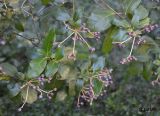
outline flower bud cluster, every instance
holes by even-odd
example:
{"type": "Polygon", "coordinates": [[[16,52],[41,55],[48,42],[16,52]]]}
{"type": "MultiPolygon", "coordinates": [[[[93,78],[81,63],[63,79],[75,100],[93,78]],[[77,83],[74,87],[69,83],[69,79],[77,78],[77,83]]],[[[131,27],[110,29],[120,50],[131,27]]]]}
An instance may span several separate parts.
{"type": "Polygon", "coordinates": [[[127,64],[134,61],[137,61],[137,58],[134,56],[128,56],[127,58],[123,58],[120,62],[120,64],[127,64]]]}
{"type": "Polygon", "coordinates": [[[112,78],[110,74],[110,71],[107,69],[105,69],[101,71],[98,76],[98,79],[102,81],[105,87],[107,87],[111,84],[113,83],[112,78]]]}
{"type": "Polygon", "coordinates": [[[144,29],[145,32],[149,33],[159,27],[159,25],[157,24],[153,24],[146,26],[144,29]]]}
{"type": "Polygon", "coordinates": [[[143,44],[147,42],[146,41],[144,38],[140,37],[137,39],[136,38],[135,45],[137,45],[138,46],[143,44]]]}
{"type": "MultiPolygon", "coordinates": [[[[99,95],[95,95],[94,90],[95,85],[93,83],[94,80],[90,80],[90,83],[82,88],[82,89],[78,98],[77,107],[79,107],[83,105],[85,104],[83,103],[90,103],[90,105],[92,105],[92,101],[98,98],[98,97],[103,95],[103,92],[107,92],[105,91],[107,90],[101,91],[99,95]]],[[[104,87],[107,87],[113,83],[112,81],[111,74],[110,76],[111,71],[107,69],[103,69],[105,70],[100,71],[98,75],[96,75],[96,78],[100,81],[102,82],[104,87]]]]}

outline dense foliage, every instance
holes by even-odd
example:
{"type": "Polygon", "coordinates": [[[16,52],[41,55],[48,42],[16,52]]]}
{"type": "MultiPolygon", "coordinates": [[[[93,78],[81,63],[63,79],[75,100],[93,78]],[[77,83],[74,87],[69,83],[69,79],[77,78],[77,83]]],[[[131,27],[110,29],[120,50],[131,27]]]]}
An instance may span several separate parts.
{"type": "Polygon", "coordinates": [[[160,0],[0,0],[0,88],[0,115],[5,116],[16,115],[37,115],[103,115],[141,115],[148,114],[157,116],[160,115],[160,48],[160,0]]]}

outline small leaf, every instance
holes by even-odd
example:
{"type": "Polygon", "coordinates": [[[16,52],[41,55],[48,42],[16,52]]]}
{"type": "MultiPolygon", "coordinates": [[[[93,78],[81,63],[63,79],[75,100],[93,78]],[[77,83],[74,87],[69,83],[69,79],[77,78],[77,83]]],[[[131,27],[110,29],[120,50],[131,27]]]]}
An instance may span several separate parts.
{"type": "Polygon", "coordinates": [[[62,48],[57,48],[55,52],[55,59],[57,60],[61,60],[64,56],[64,49],[62,48]]]}
{"type": "Polygon", "coordinates": [[[24,88],[23,88],[21,92],[21,95],[24,100],[26,100],[26,104],[27,103],[31,104],[37,100],[37,91],[32,88],[28,86],[24,88]],[[27,96],[27,94],[28,94],[28,95],[27,96]]]}
{"type": "Polygon", "coordinates": [[[24,27],[22,23],[21,22],[17,22],[15,25],[15,27],[18,31],[23,32],[24,32],[24,27]]]}
{"type": "Polygon", "coordinates": [[[43,42],[43,49],[46,55],[46,56],[50,56],[52,52],[52,48],[53,42],[54,41],[56,37],[55,30],[53,30],[53,29],[49,31],[45,38],[43,42]]]}
{"type": "Polygon", "coordinates": [[[27,74],[27,76],[31,78],[38,77],[44,70],[46,66],[47,62],[48,61],[44,58],[36,58],[38,59],[34,59],[30,62],[29,67],[27,74]]]}
{"type": "Polygon", "coordinates": [[[105,36],[105,38],[103,42],[102,48],[102,52],[105,54],[109,53],[112,49],[112,46],[113,36],[117,30],[115,29],[117,28],[113,27],[111,28],[110,28],[105,36]]]}
{"type": "Polygon", "coordinates": [[[95,95],[99,95],[101,92],[103,87],[103,83],[99,80],[98,79],[94,79],[93,81],[94,85],[94,88],[93,88],[95,95]]]}
{"type": "Polygon", "coordinates": [[[10,80],[10,76],[3,74],[0,73],[0,81],[3,81],[1,80],[6,81],[10,80]]]}
{"type": "Polygon", "coordinates": [[[41,0],[42,4],[44,5],[48,5],[52,0],[41,0]]]}
{"type": "Polygon", "coordinates": [[[8,75],[12,77],[17,76],[18,72],[16,67],[8,63],[2,63],[1,65],[0,63],[0,67],[2,67],[2,70],[8,75]]]}
{"type": "Polygon", "coordinates": [[[93,71],[102,70],[104,68],[105,64],[105,58],[103,57],[98,57],[97,61],[92,65],[92,67],[93,71]]]}
{"type": "Polygon", "coordinates": [[[59,64],[54,61],[49,61],[51,62],[48,62],[46,69],[45,75],[48,77],[51,77],[55,75],[55,74],[58,70],[59,64]]]}
{"type": "Polygon", "coordinates": [[[151,64],[149,63],[145,64],[143,64],[143,70],[142,74],[144,79],[147,80],[149,80],[151,77],[152,76],[151,71],[151,64]]]}
{"type": "Polygon", "coordinates": [[[113,20],[113,24],[119,27],[129,28],[130,27],[129,23],[125,20],[121,20],[121,19],[114,18],[113,20]]]}
{"type": "Polygon", "coordinates": [[[20,91],[20,86],[17,82],[16,84],[8,84],[7,87],[9,89],[10,93],[12,96],[13,97],[17,95],[20,91]]]}

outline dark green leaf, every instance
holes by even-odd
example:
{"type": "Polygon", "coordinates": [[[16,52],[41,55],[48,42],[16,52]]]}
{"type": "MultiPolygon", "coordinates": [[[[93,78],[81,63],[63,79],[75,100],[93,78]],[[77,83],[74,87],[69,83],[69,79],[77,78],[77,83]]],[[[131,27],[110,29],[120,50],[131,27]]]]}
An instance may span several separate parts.
{"type": "Polygon", "coordinates": [[[44,5],[48,5],[52,0],[41,0],[42,4],[44,5]]]}
{"type": "Polygon", "coordinates": [[[55,30],[51,29],[53,30],[50,30],[44,39],[43,44],[43,49],[44,51],[46,56],[50,56],[52,52],[52,47],[53,43],[56,38],[55,30]]]}
{"type": "Polygon", "coordinates": [[[94,84],[94,89],[93,87],[95,95],[99,95],[102,91],[103,85],[103,83],[97,79],[95,79],[93,80],[94,84]]]}
{"type": "Polygon", "coordinates": [[[62,48],[57,48],[55,52],[55,59],[57,60],[61,60],[64,56],[64,49],[62,48]]]}
{"type": "Polygon", "coordinates": [[[33,60],[32,60],[29,65],[29,70],[28,68],[27,76],[30,78],[38,77],[44,70],[45,68],[47,63],[47,59],[43,58],[38,58],[33,60]]]}
{"type": "Polygon", "coordinates": [[[117,30],[115,27],[111,27],[108,31],[106,35],[105,34],[105,38],[103,42],[102,48],[102,52],[105,54],[109,53],[112,49],[112,46],[113,36],[117,30]]]}
{"type": "Polygon", "coordinates": [[[15,25],[15,27],[18,31],[23,32],[24,32],[24,27],[22,23],[21,22],[17,22],[15,25]]]}

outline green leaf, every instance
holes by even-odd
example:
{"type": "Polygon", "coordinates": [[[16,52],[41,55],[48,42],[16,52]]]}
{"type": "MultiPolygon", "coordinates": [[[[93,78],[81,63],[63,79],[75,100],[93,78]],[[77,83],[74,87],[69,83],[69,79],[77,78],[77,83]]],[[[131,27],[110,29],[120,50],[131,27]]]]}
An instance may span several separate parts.
{"type": "Polygon", "coordinates": [[[55,52],[55,59],[57,60],[61,60],[64,56],[64,49],[62,48],[57,48],[55,52]]]}
{"type": "Polygon", "coordinates": [[[51,77],[55,75],[55,74],[58,70],[59,64],[52,60],[53,61],[48,62],[46,69],[45,75],[48,77],[51,77]]]}
{"type": "Polygon", "coordinates": [[[70,82],[69,80],[69,94],[70,96],[74,96],[75,94],[75,87],[76,81],[75,80],[71,80],[70,82]]]}
{"type": "Polygon", "coordinates": [[[118,27],[122,27],[127,28],[132,27],[130,25],[126,20],[114,18],[112,23],[118,27]]]}
{"type": "Polygon", "coordinates": [[[141,1],[142,0],[123,0],[123,7],[125,10],[125,14],[127,14],[131,13],[131,15],[133,11],[140,5],[141,1]]]}
{"type": "Polygon", "coordinates": [[[119,30],[115,31],[115,34],[113,36],[113,41],[123,41],[127,39],[128,39],[129,35],[128,37],[126,30],[118,29],[119,30]]]}
{"type": "Polygon", "coordinates": [[[152,76],[151,71],[151,63],[146,63],[148,64],[143,64],[143,70],[142,74],[144,79],[147,80],[149,80],[151,77],[152,76]]]}
{"type": "Polygon", "coordinates": [[[70,15],[69,14],[66,10],[61,8],[62,9],[58,9],[56,12],[57,14],[56,15],[56,19],[62,21],[68,21],[70,19],[70,15]]]}
{"type": "Polygon", "coordinates": [[[5,80],[3,81],[7,81],[10,80],[10,76],[3,74],[0,73],[0,81],[5,80]]]}
{"type": "Polygon", "coordinates": [[[37,100],[37,91],[32,88],[28,86],[24,88],[23,88],[21,92],[21,95],[24,100],[26,100],[26,104],[27,103],[31,104],[37,100]]]}
{"type": "Polygon", "coordinates": [[[42,4],[44,5],[48,5],[52,0],[41,0],[42,4]]]}
{"type": "Polygon", "coordinates": [[[70,70],[71,70],[69,66],[65,65],[60,65],[59,70],[58,71],[61,76],[61,80],[67,79],[69,76],[70,70]]]}
{"type": "Polygon", "coordinates": [[[146,18],[147,18],[147,17],[149,13],[144,7],[140,5],[137,9],[134,10],[134,15],[131,22],[133,26],[137,27],[139,24],[140,20],[142,20],[146,18]]]}
{"type": "Polygon", "coordinates": [[[71,80],[76,79],[77,75],[77,73],[78,71],[70,66],[69,65],[65,65],[64,64],[60,65],[60,66],[58,70],[59,73],[61,77],[60,80],[69,80],[67,81],[71,80]]]}
{"type": "Polygon", "coordinates": [[[103,84],[100,80],[96,79],[93,80],[94,86],[94,88],[93,88],[95,95],[98,95],[102,92],[103,84]]]}
{"type": "Polygon", "coordinates": [[[94,30],[101,32],[99,31],[103,31],[107,29],[111,26],[111,20],[115,14],[115,13],[112,12],[114,11],[106,10],[101,10],[103,9],[99,10],[97,9],[93,11],[89,17],[88,23],[91,28],[96,29],[94,30]]]}
{"type": "Polygon", "coordinates": [[[147,17],[147,18],[140,20],[138,27],[139,28],[143,28],[148,25],[150,24],[150,18],[147,17]]]}
{"type": "Polygon", "coordinates": [[[105,34],[105,38],[103,42],[102,48],[102,52],[105,54],[109,53],[112,49],[112,46],[113,36],[117,30],[115,27],[111,27],[108,31],[106,35],[105,34]]]}
{"type": "Polygon", "coordinates": [[[103,57],[98,57],[97,61],[92,65],[92,67],[93,71],[102,70],[104,68],[105,64],[105,58],[103,57]]]}
{"type": "Polygon", "coordinates": [[[8,84],[7,87],[8,88],[10,93],[12,97],[16,96],[20,91],[20,85],[18,83],[14,84],[10,83],[12,84],[8,84]]]}
{"type": "Polygon", "coordinates": [[[53,43],[56,38],[55,30],[51,29],[53,30],[50,30],[44,39],[43,43],[43,47],[42,47],[44,51],[46,56],[51,56],[52,51],[52,47],[53,43]]]}
{"type": "Polygon", "coordinates": [[[22,23],[21,22],[17,22],[15,25],[15,27],[18,31],[23,32],[24,32],[24,27],[22,23]]]}
{"type": "Polygon", "coordinates": [[[12,77],[17,76],[18,72],[16,67],[15,66],[8,63],[2,63],[1,65],[0,63],[0,67],[2,67],[2,70],[8,75],[12,77]]]}
{"type": "Polygon", "coordinates": [[[47,63],[47,59],[43,58],[36,58],[38,59],[34,59],[30,62],[27,74],[28,77],[31,78],[37,77],[43,72],[45,68],[47,63]]]}

